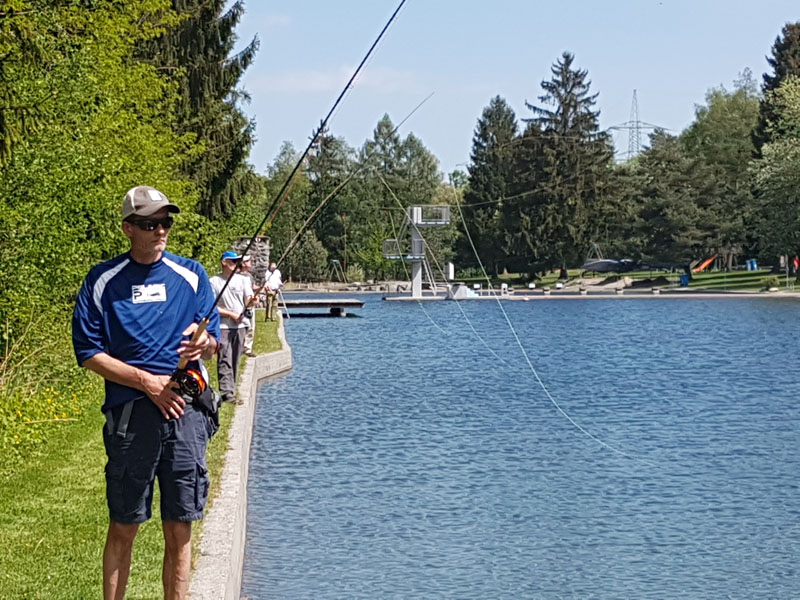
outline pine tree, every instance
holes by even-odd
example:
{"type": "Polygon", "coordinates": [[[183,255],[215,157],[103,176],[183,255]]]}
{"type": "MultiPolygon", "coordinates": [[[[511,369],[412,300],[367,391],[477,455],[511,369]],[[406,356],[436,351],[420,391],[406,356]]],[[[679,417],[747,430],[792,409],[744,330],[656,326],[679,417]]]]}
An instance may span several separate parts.
{"type": "Polygon", "coordinates": [[[653,266],[687,265],[693,260],[707,257],[711,251],[719,248],[720,223],[716,216],[723,195],[721,182],[715,175],[714,167],[708,164],[702,155],[690,155],[683,147],[679,138],[658,130],[651,137],[651,147],[640,156],[636,166],[645,174],[638,194],[640,201],[636,237],[641,241],[641,255],[636,257],[653,266]]]}
{"type": "MultiPolygon", "coordinates": [[[[513,173],[511,164],[512,148],[517,132],[516,116],[503,98],[496,96],[483,111],[475,129],[469,169],[469,184],[464,196],[463,208],[464,224],[475,246],[475,251],[486,268],[496,274],[500,263],[506,256],[502,249],[504,237],[500,219],[500,205],[507,195],[513,173]]],[[[465,265],[478,265],[477,259],[465,235],[459,243],[459,261],[465,265]]]]}
{"type": "Polygon", "coordinates": [[[777,132],[774,127],[779,121],[780,117],[770,99],[769,93],[777,90],[786,79],[791,76],[800,76],[800,22],[795,23],[787,23],[783,28],[781,34],[776,39],[772,47],[771,56],[766,60],[774,72],[763,74],[763,80],[762,91],[764,95],[761,102],[758,124],[753,134],[753,142],[755,146],[757,155],[760,156],[762,146],[770,141],[777,132]]]}
{"type": "Polygon", "coordinates": [[[253,140],[254,123],[247,118],[237,104],[248,97],[237,86],[244,72],[252,62],[258,47],[258,39],[254,39],[238,54],[231,56],[236,39],[235,29],[244,12],[244,3],[239,0],[224,12],[225,0],[172,0],[173,9],[178,14],[179,22],[157,40],[142,47],[141,52],[144,57],[155,62],[164,73],[178,82],[180,93],[175,128],[178,133],[193,135],[200,151],[186,159],[184,170],[198,186],[200,197],[197,207],[199,213],[211,219],[229,215],[238,201],[255,181],[251,177],[234,176],[246,162],[253,140]]]}
{"type": "Polygon", "coordinates": [[[517,228],[508,230],[510,239],[524,240],[540,268],[564,267],[582,260],[594,235],[596,222],[591,215],[608,178],[613,155],[608,135],[599,130],[599,111],[594,110],[598,94],[591,95],[586,70],[573,69],[574,56],[566,51],[551,68],[552,78],[541,83],[544,94],[539,97],[541,106],[525,103],[535,117],[522,120],[529,124],[524,141],[519,146],[516,167],[527,187],[514,193],[516,201],[503,206],[507,228],[518,222],[517,228]]]}

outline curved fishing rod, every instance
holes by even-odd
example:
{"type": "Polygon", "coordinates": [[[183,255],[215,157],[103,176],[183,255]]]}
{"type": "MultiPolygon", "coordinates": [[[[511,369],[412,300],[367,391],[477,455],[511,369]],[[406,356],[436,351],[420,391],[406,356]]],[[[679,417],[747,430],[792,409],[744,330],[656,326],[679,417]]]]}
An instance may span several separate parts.
{"type": "MultiPolygon", "coordinates": [[[[242,253],[243,256],[250,250],[260,232],[274,217],[274,211],[284,193],[322,132],[326,127],[328,122],[386,32],[394,21],[407,0],[401,0],[397,7],[387,21],[328,112],[322,121],[282,187],[267,210],[263,219],[256,229],[242,253]]],[[[210,318],[235,274],[240,270],[242,260],[238,260],[234,269],[228,277],[209,311],[201,320],[192,337],[192,341],[196,341],[207,328],[210,318]]],[[[180,385],[181,390],[193,396],[198,395],[196,378],[187,373],[185,369],[188,360],[182,358],[172,378],[180,385]]]]}
{"type": "MultiPolygon", "coordinates": [[[[338,194],[345,186],[368,166],[370,161],[378,152],[379,146],[376,144],[375,148],[361,162],[360,166],[355,169],[324,198],[323,198],[315,209],[301,226],[296,233],[279,259],[275,264],[279,267],[290,253],[296,246],[301,236],[315,221],[321,210],[327,202],[338,194]]],[[[435,94],[432,92],[413,108],[396,126],[388,135],[394,135],[407,120],[435,94]]]]}

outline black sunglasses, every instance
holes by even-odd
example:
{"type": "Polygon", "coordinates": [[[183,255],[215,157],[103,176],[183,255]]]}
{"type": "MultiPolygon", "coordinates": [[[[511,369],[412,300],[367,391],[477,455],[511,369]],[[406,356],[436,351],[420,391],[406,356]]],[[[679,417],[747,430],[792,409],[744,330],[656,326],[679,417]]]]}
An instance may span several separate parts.
{"type": "Polygon", "coordinates": [[[155,231],[159,226],[168,231],[174,224],[174,218],[170,216],[159,219],[154,219],[128,220],[128,222],[145,231],[155,231]]]}

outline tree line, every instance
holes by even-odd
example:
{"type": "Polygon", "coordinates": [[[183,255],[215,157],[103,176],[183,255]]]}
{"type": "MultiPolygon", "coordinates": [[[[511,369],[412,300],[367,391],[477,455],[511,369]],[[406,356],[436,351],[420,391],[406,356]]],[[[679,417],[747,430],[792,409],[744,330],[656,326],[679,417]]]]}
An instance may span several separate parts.
{"type": "MultiPolygon", "coordinates": [[[[573,55],[565,52],[552,66],[551,78],[543,82],[538,104],[527,104],[530,114],[519,121],[504,99],[496,96],[484,110],[476,127],[463,206],[466,224],[472,231],[478,253],[494,274],[506,270],[534,274],[556,268],[580,266],[595,243],[608,255],[658,267],[682,266],[718,254],[727,269],[743,258],[760,258],[771,265],[780,257],[800,254],[797,222],[800,205],[798,150],[800,95],[800,24],[787,24],[776,40],[768,60],[773,72],[765,74],[760,91],[749,70],[743,73],[730,90],[720,87],[709,90],[704,104],[697,107],[694,121],[679,135],[656,129],[643,153],[620,164],[614,160],[608,133],[599,128],[595,94],[591,93],[587,71],[576,68],[573,55]]],[[[470,264],[470,252],[462,251],[459,255],[464,264],[470,264]]]]}
{"type": "MultiPolygon", "coordinates": [[[[404,209],[417,204],[453,204],[454,226],[426,231],[427,251],[441,263],[452,259],[465,275],[478,268],[478,259],[494,274],[509,271],[531,275],[555,268],[580,266],[593,242],[609,255],[660,265],[685,264],[718,252],[730,267],[741,256],[767,259],[800,253],[798,201],[800,170],[800,24],[787,24],[775,41],[761,88],[747,72],[730,88],[712,88],[690,126],[678,135],[656,130],[644,153],[617,164],[608,131],[600,130],[596,96],[588,76],[568,51],[556,59],[537,99],[519,119],[501,96],[492,99],[477,119],[467,173],[456,171],[444,180],[437,159],[414,134],[400,135],[388,114],[377,123],[371,137],[357,146],[323,130],[268,230],[274,258],[286,255],[281,269],[294,280],[326,279],[333,259],[349,270],[349,279],[405,278],[403,265],[383,257],[384,239],[408,240],[404,209]]],[[[61,360],[49,361],[49,368],[68,370],[71,363],[66,336],[74,296],[90,266],[126,248],[119,227],[120,199],[132,185],[146,183],[160,188],[183,208],[169,248],[217,269],[219,253],[235,239],[252,234],[299,157],[287,142],[264,175],[247,162],[254,139],[254,124],[241,109],[248,93],[240,87],[241,77],[257,56],[258,39],[249,40],[236,54],[236,29],[245,8],[240,0],[226,9],[224,0],[11,0],[0,3],[0,256],[4,279],[0,299],[4,354],[0,363],[0,388],[8,390],[7,374],[55,338],[61,360]]]]}
{"type": "MultiPolygon", "coordinates": [[[[306,236],[304,250],[293,255],[288,265],[295,279],[323,279],[332,258],[355,269],[354,277],[403,277],[402,265],[383,259],[380,246],[385,238],[403,237],[403,208],[415,204],[456,204],[454,228],[427,231],[429,250],[441,262],[453,259],[462,275],[478,274],[480,263],[494,275],[509,271],[529,277],[554,269],[579,267],[594,246],[610,256],[657,268],[681,268],[715,255],[723,268],[731,268],[750,257],[772,265],[781,257],[798,255],[798,134],[800,126],[800,24],[786,24],[774,43],[761,87],[746,69],[730,88],[713,87],[696,109],[694,121],[681,133],[654,130],[644,151],[624,162],[616,162],[609,132],[600,129],[597,93],[592,91],[588,73],[576,66],[575,56],[566,51],[555,61],[535,103],[526,103],[527,114],[519,118],[501,96],[493,97],[477,120],[467,174],[457,171],[442,182],[437,160],[413,134],[402,140],[386,115],[359,149],[351,148],[344,139],[324,135],[302,173],[303,183],[271,231],[274,248],[280,252],[304,220],[349,173],[360,172],[321,212],[306,236]]],[[[296,158],[291,147],[286,145],[270,171],[267,185],[278,186],[296,158]]]]}
{"type": "Polygon", "coordinates": [[[69,321],[74,298],[90,266],[127,248],[119,226],[121,200],[128,188],[145,183],[158,187],[184,209],[169,246],[173,250],[199,259],[211,267],[233,232],[229,219],[238,200],[257,192],[260,181],[246,161],[253,139],[253,124],[239,108],[244,95],[237,85],[256,54],[259,40],[252,40],[235,56],[231,51],[236,41],[235,30],[245,7],[240,0],[225,10],[225,0],[8,0],[0,3],[0,263],[4,279],[0,291],[0,388],[5,399],[25,400],[45,383],[74,373],[69,343],[69,321]]]}

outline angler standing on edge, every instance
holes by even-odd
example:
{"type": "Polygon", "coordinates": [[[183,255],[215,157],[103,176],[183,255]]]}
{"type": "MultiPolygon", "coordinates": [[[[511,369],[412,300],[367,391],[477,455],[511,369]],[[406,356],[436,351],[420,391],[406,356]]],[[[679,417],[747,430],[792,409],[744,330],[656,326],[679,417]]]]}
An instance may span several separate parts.
{"type": "Polygon", "coordinates": [[[147,186],[137,186],[128,191],[122,203],[122,228],[130,243],[130,250],[91,269],[79,293],[73,317],[73,344],[78,364],[101,375],[105,380],[105,401],[103,407],[107,422],[103,434],[107,455],[106,484],[110,521],[103,557],[103,591],[105,600],[123,599],[131,566],[132,547],[140,524],[151,518],[154,483],[157,476],[161,495],[161,514],[165,547],[163,573],[164,598],[172,600],[186,597],[191,566],[191,521],[202,519],[208,492],[208,479],[205,455],[207,442],[215,430],[211,415],[178,390],[171,378],[180,359],[195,377],[208,377],[202,362],[212,357],[219,347],[219,318],[213,309],[215,300],[205,269],[198,262],[166,252],[167,237],[174,220],[170,213],[181,212],[162,192],[147,186]],[[198,332],[198,323],[206,313],[212,313],[205,331],[198,332]]]}
{"type": "Polygon", "coordinates": [[[277,312],[280,289],[283,287],[282,275],[276,263],[272,262],[269,266],[269,273],[266,280],[267,290],[266,294],[267,300],[266,313],[265,320],[270,321],[274,321],[277,316],[277,312]]]}
{"type": "Polygon", "coordinates": [[[244,350],[246,332],[249,322],[246,315],[246,307],[253,296],[251,279],[236,270],[241,266],[243,257],[235,252],[226,250],[221,257],[221,273],[211,277],[210,282],[214,292],[219,298],[217,309],[221,319],[220,349],[217,365],[219,386],[223,401],[235,403],[239,363],[244,350]]]}

